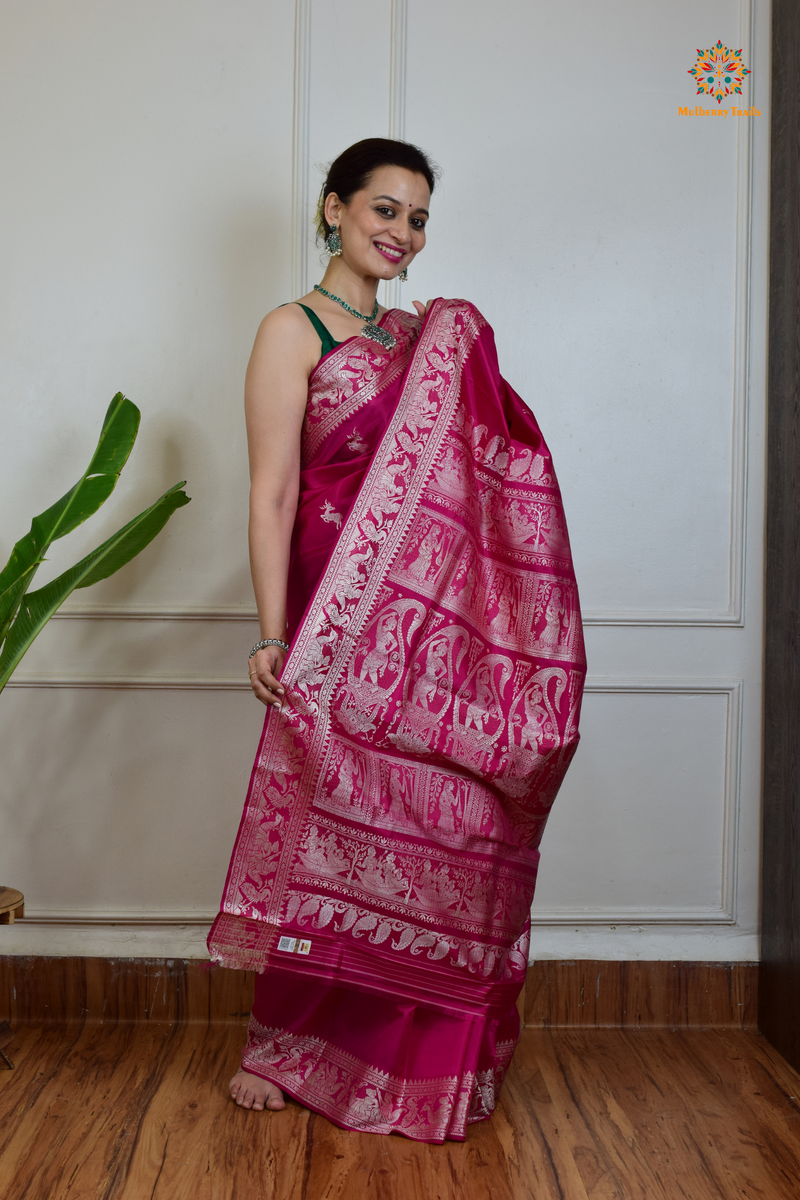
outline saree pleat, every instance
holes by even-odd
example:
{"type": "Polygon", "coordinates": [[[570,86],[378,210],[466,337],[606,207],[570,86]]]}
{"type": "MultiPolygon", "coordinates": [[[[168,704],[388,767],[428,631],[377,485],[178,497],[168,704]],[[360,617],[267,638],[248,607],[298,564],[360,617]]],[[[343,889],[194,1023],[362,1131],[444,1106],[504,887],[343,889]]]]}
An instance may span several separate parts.
{"type": "Polygon", "coordinates": [[[223,898],[209,941],[212,959],[260,971],[243,1064],[341,1126],[434,1141],[464,1138],[467,1123],[489,1117],[519,1034],[516,1000],[525,977],[530,912],[544,823],[578,740],[577,726],[585,667],[578,601],[561,501],[549,453],[531,413],[499,375],[491,329],[467,302],[438,300],[424,321],[395,309],[383,319],[398,340],[391,352],[357,336],[322,358],[309,382],[298,509],[292,541],[288,602],[292,649],[281,675],[288,701],[282,712],[268,711],[223,898]]]}
{"type": "Polygon", "coordinates": [[[272,967],[267,976],[257,976],[258,986],[242,1063],[244,1069],[265,1078],[344,1128],[383,1133],[397,1132],[424,1141],[463,1140],[466,1123],[488,1117],[519,1036],[519,1019],[514,1005],[504,1020],[446,1016],[412,1001],[373,996],[360,990],[338,986],[318,988],[290,971],[272,967]]]}

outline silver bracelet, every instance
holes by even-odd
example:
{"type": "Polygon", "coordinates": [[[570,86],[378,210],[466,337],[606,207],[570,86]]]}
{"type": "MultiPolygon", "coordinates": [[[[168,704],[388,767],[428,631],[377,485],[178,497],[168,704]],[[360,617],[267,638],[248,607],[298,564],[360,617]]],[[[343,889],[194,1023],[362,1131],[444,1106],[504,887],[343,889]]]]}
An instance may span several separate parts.
{"type": "Polygon", "coordinates": [[[259,651],[264,648],[272,645],[276,645],[280,647],[288,653],[290,650],[290,645],[281,639],[269,638],[258,642],[250,652],[249,657],[250,659],[259,651]]]}

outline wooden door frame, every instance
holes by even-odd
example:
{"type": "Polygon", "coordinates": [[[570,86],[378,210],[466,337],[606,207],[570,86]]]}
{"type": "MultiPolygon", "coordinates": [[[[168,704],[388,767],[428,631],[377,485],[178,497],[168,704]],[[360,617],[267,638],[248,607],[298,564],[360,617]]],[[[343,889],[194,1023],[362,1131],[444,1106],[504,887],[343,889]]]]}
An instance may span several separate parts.
{"type": "Polygon", "coordinates": [[[796,0],[772,0],[771,158],[767,482],[763,848],[762,857],[762,954],[759,975],[759,1028],[793,1066],[800,1070],[800,6],[796,0]]]}

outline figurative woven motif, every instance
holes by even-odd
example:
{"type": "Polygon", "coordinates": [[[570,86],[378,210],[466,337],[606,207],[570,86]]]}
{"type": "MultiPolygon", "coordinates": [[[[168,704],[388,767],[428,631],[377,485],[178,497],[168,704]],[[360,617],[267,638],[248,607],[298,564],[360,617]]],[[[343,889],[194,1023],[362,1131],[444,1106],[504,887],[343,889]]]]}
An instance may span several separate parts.
{"type": "Polygon", "coordinates": [[[512,1057],[516,1041],[497,1044],[495,1064],[488,1069],[447,1078],[406,1079],[378,1069],[318,1037],[304,1036],[277,1028],[267,1028],[251,1017],[243,1060],[244,1068],[265,1078],[294,1095],[301,1095],[304,1102],[348,1129],[387,1134],[395,1130],[411,1138],[441,1142],[449,1135],[463,1138],[466,1124],[485,1119],[493,1112],[502,1081],[512,1057]]]}
{"type": "MultiPolygon", "coordinates": [[[[396,838],[377,832],[349,827],[334,821],[319,818],[307,828],[300,846],[295,874],[298,884],[353,902],[347,911],[358,912],[358,904],[369,906],[375,897],[382,897],[385,917],[414,914],[417,920],[428,920],[434,912],[440,929],[445,919],[451,927],[477,935],[501,931],[510,935],[519,930],[528,910],[528,872],[499,863],[489,876],[484,866],[471,865],[464,857],[440,847],[428,846],[398,851],[396,838]]],[[[320,914],[313,924],[323,929],[335,912],[333,904],[324,905],[324,895],[309,896],[309,908],[301,911],[299,892],[294,892],[287,907],[286,920],[301,925],[310,910],[320,914]]],[[[384,935],[371,939],[375,942],[383,941],[391,930],[391,920],[386,918],[384,935]]]]}
{"type": "MultiPolygon", "coordinates": [[[[584,667],[579,610],[559,492],[546,446],[530,414],[499,376],[491,332],[477,310],[461,301],[436,301],[412,354],[404,342],[384,365],[387,374],[407,355],[399,401],[338,535],[283,671],[288,703],[281,713],[269,712],[224,896],[223,912],[209,938],[213,957],[229,964],[264,968],[278,930],[312,939],[314,947],[303,969],[321,970],[318,947],[336,958],[340,977],[347,979],[349,946],[375,946],[384,980],[396,969],[398,989],[409,961],[424,962],[431,990],[463,997],[463,978],[492,985],[524,977],[528,917],[538,865],[538,846],[550,806],[575,748],[584,667]]],[[[305,461],[320,461],[335,428],[347,455],[355,411],[384,385],[377,359],[386,352],[355,339],[319,364],[320,384],[307,418],[305,461]]],[[[478,1008],[487,1002],[483,991],[474,993],[478,1008]]]]}
{"type": "Polygon", "coordinates": [[[511,1062],[517,1044],[516,1040],[497,1043],[495,1049],[495,1061],[493,1067],[475,1072],[470,1105],[467,1118],[467,1124],[486,1119],[491,1116],[494,1111],[503,1080],[511,1062]]]}

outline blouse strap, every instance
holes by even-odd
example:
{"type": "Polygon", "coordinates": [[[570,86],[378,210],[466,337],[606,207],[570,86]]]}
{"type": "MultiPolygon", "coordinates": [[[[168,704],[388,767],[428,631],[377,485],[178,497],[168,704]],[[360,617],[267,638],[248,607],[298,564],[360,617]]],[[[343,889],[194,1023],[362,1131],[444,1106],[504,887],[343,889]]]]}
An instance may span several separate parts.
{"type": "Polygon", "coordinates": [[[321,358],[331,350],[337,347],[340,343],[333,339],[329,331],[317,315],[311,308],[306,306],[299,302],[295,302],[302,308],[307,315],[321,340],[322,349],[321,358]]]}

